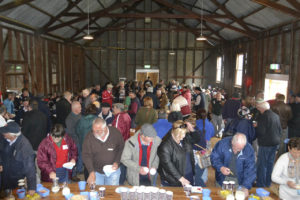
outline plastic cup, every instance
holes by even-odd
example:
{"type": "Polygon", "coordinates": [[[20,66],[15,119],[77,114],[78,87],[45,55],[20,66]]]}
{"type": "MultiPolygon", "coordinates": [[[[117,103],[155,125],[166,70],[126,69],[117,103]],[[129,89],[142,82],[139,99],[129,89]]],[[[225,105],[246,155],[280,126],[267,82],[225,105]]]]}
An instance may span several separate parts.
{"type": "Polygon", "coordinates": [[[129,188],[128,194],[128,198],[129,200],[137,198],[136,197],[136,189],[135,188],[131,188],[130,190],[129,188]]]}
{"type": "Polygon", "coordinates": [[[71,194],[65,195],[65,199],[68,200],[72,199],[70,198],[75,194],[69,193],[71,194]]]}
{"type": "Polygon", "coordinates": [[[209,197],[211,192],[209,189],[203,189],[202,191],[203,197],[209,197]]]}
{"type": "Polygon", "coordinates": [[[151,190],[151,200],[159,200],[159,189],[157,188],[155,188],[151,190]]]}
{"type": "Polygon", "coordinates": [[[25,198],[25,193],[26,195],[25,190],[26,189],[18,189],[17,192],[18,198],[21,199],[25,198]]]}
{"type": "Polygon", "coordinates": [[[137,189],[137,198],[135,199],[139,200],[143,200],[143,191],[139,189],[138,191],[137,189]]]}
{"type": "Polygon", "coordinates": [[[166,190],[162,189],[160,189],[159,192],[159,200],[165,200],[166,198],[166,190]]]}
{"type": "Polygon", "coordinates": [[[128,198],[128,194],[127,190],[121,190],[121,194],[120,192],[121,196],[121,200],[127,200],[128,198]]]}
{"type": "Polygon", "coordinates": [[[105,197],[105,193],[106,189],[105,187],[100,187],[99,190],[99,196],[100,198],[104,198],[105,197]]]}
{"type": "Polygon", "coordinates": [[[90,200],[98,200],[98,195],[97,191],[91,191],[89,196],[90,200]]]}
{"type": "Polygon", "coordinates": [[[167,191],[166,194],[166,200],[173,200],[173,192],[171,191],[167,191]]]}
{"type": "Polygon", "coordinates": [[[80,192],[81,191],[85,190],[86,186],[86,181],[79,181],[78,184],[80,192]]]}
{"type": "Polygon", "coordinates": [[[298,189],[297,192],[298,195],[300,195],[300,189],[298,189]]]}

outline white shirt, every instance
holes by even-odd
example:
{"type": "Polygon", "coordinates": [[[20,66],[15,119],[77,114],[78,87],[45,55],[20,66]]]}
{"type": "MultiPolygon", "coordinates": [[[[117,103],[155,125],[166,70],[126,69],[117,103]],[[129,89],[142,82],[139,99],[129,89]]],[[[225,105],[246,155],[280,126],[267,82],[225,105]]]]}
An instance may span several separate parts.
{"type": "Polygon", "coordinates": [[[5,119],[1,114],[0,117],[0,127],[2,127],[6,125],[7,123],[5,119]]]}
{"type": "Polygon", "coordinates": [[[277,161],[273,169],[272,176],[272,181],[280,185],[279,188],[279,196],[281,199],[288,200],[295,200],[300,198],[300,195],[297,195],[297,190],[295,189],[290,188],[286,183],[288,182],[286,181],[294,181],[292,182],[296,183],[296,178],[289,178],[288,176],[288,172],[289,158],[288,153],[285,153],[281,155],[277,161]]]}

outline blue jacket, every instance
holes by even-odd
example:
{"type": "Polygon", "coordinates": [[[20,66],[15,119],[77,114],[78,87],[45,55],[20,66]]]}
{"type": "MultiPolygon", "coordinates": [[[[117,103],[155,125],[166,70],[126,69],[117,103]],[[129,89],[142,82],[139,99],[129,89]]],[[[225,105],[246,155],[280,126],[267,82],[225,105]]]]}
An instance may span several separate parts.
{"type": "MultiPolygon", "coordinates": [[[[239,153],[236,163],[237,176],[239,183],[239,185],[244,187],[250,190],[253,184],[253,183],[256,179],[256,171],[255,156],[254,151],[252,147],[249,143],[247,143],[243,150],[239,153]]],[[[227,167],[228,167],[233,154],[231,147],[231,143],[232,137],[226,137],[218,142],[215,146],[211,154],[211,162],[216,171],[216,181],[221,185],[225,178],[225,177],[221,172],[220,170],[222,166],[227,167]]]]}
{"type": "MultiPolygon", "coordinates": [[[[205,119],[205,139],[208,141],[210,141],[211,137],[213,137],[215,133],[214,127],[212,123],[207,119],[205,119]]],[[[201,119],[197,120],[196,121],[196,126],[202,133],[203,131],[203,120],[201,119]]]]}
{"type": "Polygon", "coordinates": [[[36,176],[35,159],[35,155],[31,145],[25,136],[20,135],[11,146],[6,140],[3,140],[3,146],[0,150],[0,157],[2,157],[2,161],[3,169],[2,177],[5,182],[3,182],[4,189],[15,189],[18,185],[18,180],[21,179],[27,178],[28,190],[36,190],[36,176]]]}
{"type": "Polygon", "coordinates": [[[161,138],[162,139],[168,132],[172,127],[172,123],[168,122],[168,120],[166,119],[158,119],[153,125],[153,126],[157,133],[157,136],[161,138]]]}
{"type": "Polygon", "coordinates": [[[237,132],[245,134],[247,138],[247,140],[251,145],[256,138],[255,128],[254,128],[251,120],[245,119],[240,119],[240,118],[232,121],[225,127],[224,132],[230,131],[235,134],[237,132]]]}
{"type": "Polygon", "coordinates": [[[13,101],[9,100],[10,99],[5,99],[3,102],[3,103],[6,108],[7,112],[11,114],[15,114],[14,109],[14,105],[13,101]]]}

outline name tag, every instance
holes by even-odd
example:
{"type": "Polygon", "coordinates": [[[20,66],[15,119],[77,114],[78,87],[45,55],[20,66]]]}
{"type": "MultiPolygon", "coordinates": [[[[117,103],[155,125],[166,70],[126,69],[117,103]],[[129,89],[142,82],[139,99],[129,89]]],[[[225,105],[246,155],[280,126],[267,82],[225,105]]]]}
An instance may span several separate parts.
{"type": "Polygon", "coordinates": [[[115,149],[111,148],[106,149],[109,151],[113,151],[115,149]]]}
{"type": "Polygon", "coordinates": [[[66,145],[64,145],[62,146],[63,150],[67,150],[68,148],[68,146],[66,145]]]}

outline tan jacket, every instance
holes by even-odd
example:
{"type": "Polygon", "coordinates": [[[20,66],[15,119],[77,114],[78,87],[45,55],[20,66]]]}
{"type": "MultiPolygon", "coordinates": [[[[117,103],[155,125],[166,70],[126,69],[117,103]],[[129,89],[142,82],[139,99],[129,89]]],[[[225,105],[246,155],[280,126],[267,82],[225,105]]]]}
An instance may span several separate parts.
{"type": "Polygon", "coordinates": [[[290,106],[281,101],[277,101],[277,102],[273,104],[271,108],[273,111],[274,112],[279,115],[282,129],[286,129],[288,124],[288,122],[292,117],[292,111],[290,106]]]}

